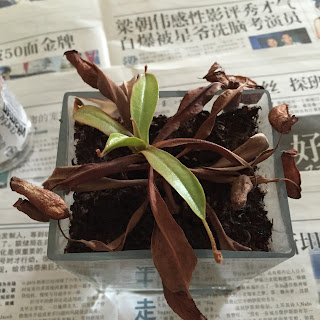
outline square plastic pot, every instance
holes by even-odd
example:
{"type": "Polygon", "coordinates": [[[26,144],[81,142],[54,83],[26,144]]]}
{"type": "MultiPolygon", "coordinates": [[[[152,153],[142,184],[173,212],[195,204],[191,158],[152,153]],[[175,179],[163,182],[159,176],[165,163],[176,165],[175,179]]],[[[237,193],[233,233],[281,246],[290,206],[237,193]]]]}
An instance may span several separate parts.
{"type": "MultiPolygon", "coordinates": [[[[288,259],[294,255],[295,249],[288,204],[285,183],[271,183],[266,186],[265,206],[268,213],[268,217],[273,223],[273,230],[269,252],[222,251],[224,261],[222,265],[215,264],[211,250],[195,250],[198,262],[190,288],[195,291],[204,292],[211,290],[229,290],[238,286],[244,281],[254,277],[288,259]]],[[[57,221],[51,220],[49,230],[48,253],[49,259],[83,279],[88,280],[101,290],[154,291],[162,290],[161,281],[153,264],[150,250],[110,252],[75,253],[64,253],[67,242],[58,229],[57,221]]],[[[57,161],[57,166],[71,165],[71,161],[74,157],[74,122],[72,115],[74,98],[102,98],[99,92],[71,92],[64,95],[57,161]]],[[[256,105],[261,107],[259,118],[259,131],[264,133],[267,137],[271,147],[278,141],[278,136],[268,123],[268,113],[271,107],[270,94],[266,90],[244,91],[240,105],[250,105],[251,101],[259,99],[256,105]]],[[[186,91],[165,91],[161,93],[156,114],[174,112],[186,91]]],[[[279,150],[273,156],[259,165],[259,173],[264,174],[269,177],[283,177],[282,165],[279,150]]],[[[62,229],[68,234],[69,226],[69,220],[62,220],[62,229]]],[[[66,196],[62,194],[68,205],[72,205],[72,193],[66,196]]]]}

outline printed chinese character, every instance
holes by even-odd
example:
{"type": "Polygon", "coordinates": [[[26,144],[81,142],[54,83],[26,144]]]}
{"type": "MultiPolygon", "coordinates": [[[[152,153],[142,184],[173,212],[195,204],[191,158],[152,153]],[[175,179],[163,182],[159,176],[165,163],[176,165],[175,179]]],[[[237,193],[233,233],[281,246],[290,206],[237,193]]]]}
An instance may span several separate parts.
{"type": "Polygon", "coordinates": [[[245,16],[250,16],[248,15],[255,16],[258,14],[258,7],[257,5],[252,3],[247,3],[249,4],[246,4],[243,10],[245,14],[245,16]]]}
{"type": "Polygon", "coordinates": [[[216,22],[222,20],[224,16],[220,7],[216,8],[214,8],[206,9],[206,13],[208,21],[211,22],[216,22]]]}
{"type": "Polygon", "coordinates": [[[57,48],[60,49],[65,50],[73,48],[74,44],[73,36],[69,34],[65,34],[65,35],[57,37],[57,48]]]}
{"type": "Polygon", "coordinates": [[[130,38],[124,37],[121,41],[121,46],[123,51],[127,50],[127,49],[131,50],[129,49],[134,49],[134,42],[132,38],[130,38]]]}
{"type": "Polygon", "coordinates": [[[123,34],[127,35],[128,33],[132,33],[133,31],[133,23],[130,19],[126,18],[128,19],[124,19],[120,20],[121,19],[116,20],[116,26],[119,33],[119,34],[123,34]]]}
{"type": "Polygon", "coordinates": [[[298,78],[294,78],[290,77],[290,86],[293,90],[295,92],[299,90],[303,91],[309,88],[309,84],[306,78],[304,77],[298,78]]]}
{"type": "Polygon", "coordinates": [[[50,52],[51,51],[56,50],[56,40],[51,39],[48,37],[46,37],[41,44],[42,46],[43,44],[43,49],[46,51],[50,52]]]}
{"type": "Polygon", "coordinates": [[[136,271],[137,284],[138,283],[143,283],[144,285],[144,287],[148,287],[148,283],[152,282],[154,280],[150,279],[149,280],[149,275],[154,274],[155,274],[155,272],[154,267],[137,267],[138,271],[136,271]]]}
{"type": "Polygon", "coordinates": [[[192,42],[192,39],[189,32],[188,28],[184,28],[186,29],[175,30],[175,34],[176,36],[175,40],[176,42],[180,41],[184,43],[187,42],[192,42]]]}
{"type": "Polygon", "coordinates": [[[137,40],[140,46],[147,47],[153,47],[155,45],[155,41],[152,33],[147,33],[149,34],[139,34],[137,40]]]}
{"type": "Polygon", "coordinates": [[[294,150],[295,148],[298,152],[297,160],[296,162],[297,164],[302,163],[300,162],[304,160],[307,161],[311,160],[314,164],[315,163],[319,162],[319,158],[320,138],[319,140],[320,135],[317,131],[313,134],[300,135],[301,139],[299,139],[299,135],[295,134],[293,136],[293,143],[292,143],[294,150]]]}
{"type": "Polygon", "coordinates": [[[135,310],[139,310],[138,314],[135,319],[136,320],[156,320],[156,317],[152,316],[154,315],[154,312],[150,310],[155,309],[154,302],[145,298],[141,301],[137,301],[137,305],[135,308],[135,310]]]}
{"type": "Polygon", "coordinates": [[[278,93],[280,92],[277,87],[277,83],[273,80],[272,80],[269,82],[263,81],[262,84],[263,87],[270,92],[274,93],[278,93]]]}
{"type": "Polygon", "coordinates": [[[166,29],[163,33],[157,32],[157,37],[158,45],[161,46],[171,44],[173,44],[171,32],[168,32],[166,29]]]}
{"type": "Polygon", "coordinates": [[[151,31],[158,28],[157,16],[155,14],[152,19],[150,16],[146,17],[137,17],[135,21],[135,25],[139,32],[150,31],[151,31]]]}
{"type": "Polygon", "coordinates": [[[186,13],[181,11],[176,12],[178,13],[171,14],[172,27],[184,27],[188,26],[188,19],[186,13]]]}

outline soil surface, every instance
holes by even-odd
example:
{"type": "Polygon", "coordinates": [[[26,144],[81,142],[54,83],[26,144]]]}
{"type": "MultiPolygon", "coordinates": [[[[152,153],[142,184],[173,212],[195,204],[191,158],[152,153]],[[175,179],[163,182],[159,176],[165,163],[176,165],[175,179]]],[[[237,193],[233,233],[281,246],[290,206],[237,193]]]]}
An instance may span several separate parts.
{"type": "MultiPolygon", "coordinates": [[[[90,192],[74,193],[74,203],[71,207],[72,215],[70,227],[70,236],[74,239],[98,240],[109,243],[123,233],[132,214],[140,206],[147,196],[147,191],[145,187],[131,187],[127,188],[90,192]]],[[[207,201],[215,210],[228,236],[255,251],[268,251],[268,245],[271,235],[272,224],[266,216],[263,200],[264,195],[258,187],[249,193],[247,204],[242,210],[235,211],[231,208],[230,199],[231,184],[218,184],[206,181],[200,180],[205,192],[207,201]]],[[[244,108],[224,113],[217,117],[214,129],[207,140],[217,143],[231,150],[236,148],[257,132],[258,108],[244,108]]],[[[102,159],[97,156],[95,150],[104,148],[107,138],[104,134],[93,128],[83,125],[75,124],[76,154],[77,164],[107,161],[132,152],[126,148],[120,148],[113,151],[102,159]]],[[[184,231],[192,247],[196,249],[211,249],[209,239],[201,221],[175,191],[173,191],[174,198],[181,210],[174,217],[184,231]]],[[[151,210],[149,207],[143,217],[135,228],[129,233],[123,250],[130,250],[149,249],[154,220],[151,210]]],[[[213,152],[203,151],[194,151],[179,159],[190,168],[212,164],[221,157],[213,152]]],[[[193,137],[197,129],[208,116],[209,112],[201,112],[198,116],[186,123],[168,138],[183,137],[193,137]]],[[[166,116],[160,116],[154,119],[150,129],[150,142],[154,139],[167,120],[166,116]]],[[[111,176],[118,179],[128,178],[133,179],[147,177],[147,172],[138,171],[111,176]]],[[[92,250],[79,243],[69,242],[66,252],[87,252],[92,250]]],[[[166,150],[175,155],[184,148],[177,147],[166,150]]]]}

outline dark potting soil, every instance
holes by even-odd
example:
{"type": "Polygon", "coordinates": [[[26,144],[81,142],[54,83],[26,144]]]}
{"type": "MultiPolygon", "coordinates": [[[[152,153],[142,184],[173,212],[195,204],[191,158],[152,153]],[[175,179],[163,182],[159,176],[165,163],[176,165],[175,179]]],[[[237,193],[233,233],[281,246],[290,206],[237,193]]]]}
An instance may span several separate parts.
{"type": "MultiPolygon", "coordinates": [[[[70,236],[74,239],[98,240],[108,243],[115,239],[124,232],[131,216],[147,197],[147,187],[127,187],[125,188],[90,192],[74,193],[74,202],[71,207],[72,215],[70,230],[70,236]]],[[[257,186],[249,195],[246,206],[237,212],[232,209],[230,201],[231,184],[218,184],[203,180],[200,180],[205,192],[207,201],[216,212],[228,236],[238,242],[251,248],[256,251],[268,251],[268,245],[271,235],[272,224],[267,218],[263,200],[264,195],[257,186]]],[[[221,145],[231,150],[235,149],[257,132],[258,108],[250,108],[244,107],[231,112],[224,113],[217,117],[214,129],[207,140],[221,145]]],[[[89,126],[75,124],[76,154],[77,164],[106,161],[131,153],[129,149],[123,148],[116,149],[102,159],[97,156],[95,150],[104,148],[107,138],[103,133],[89,126]]],[[[183,229],[187,238],[194,249],[207,249],[211,248],[209,239],[201,221],[175,191],[173,191],[174,198],[180,209],[179,213],[173,215],[177,222],[183,229]]],[[[124,250],[150,249],[151,236],[155,220],[149,207],[137,225],[128,235],[125,243],[124,250]]],[[[203,151],[192,151],[179,160],[189,167],[195,167],[208,165],[213,163],[221,157],[213,152],[203,151]]],[[[210,114],[204,111],[186,123],[168,138],[185,137],[193,137],[197,129],[210,114]]],[[[150,141],[152,142],[167,120],[166,116],[159,116],[154,119],[150,129],[150,141]]],[[[147,178],[147,172],[138,171],[118,174],[111,177],[119,179],[130,178],[130,179],[147,178]]],[[[65,252],[87,252],[92,250],[79,243],[69,242],[65,252]]],[[[174,147],[166,150],[175,155],[179,153],[184,147],[174,147]]]]}

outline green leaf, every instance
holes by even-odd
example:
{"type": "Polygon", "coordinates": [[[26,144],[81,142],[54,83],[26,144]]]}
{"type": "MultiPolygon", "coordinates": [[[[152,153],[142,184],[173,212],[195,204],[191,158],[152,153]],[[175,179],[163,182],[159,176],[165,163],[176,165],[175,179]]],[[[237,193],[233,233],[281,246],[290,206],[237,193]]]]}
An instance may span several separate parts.
{"type": "Polygon", "coordinates": [[[73,116],[74,120],[82,124],[88,125],[97,129],[102,132],[108,136],[113,133],[121,133],[125,135],[131,136],[133,135],[120,124],[106,113],[99,108],[94,106],[89,105],[85,105],[75,112],[73,116]]]}
{"type": "Polygon", "coordinates": [[[145,150],[141,151],[155,171],[156,171],[173,187],[188,204],[195,214],[201,219],[205,219],[206,215],[206,203],[204,191],[199,181],[190,170],[172,155],[160,149],[150,146],[145,150]]]}
{"type": "MultiPolygon", "coordinates": [[[[153,74],[147,73],[140,77],[133,87],[130,106],[131,116],[136,122],[138,127],[141,134],[141,137],[148,145],[149,141],[149,130],[157,104],[159,95],[157,79],[153,74]]],[[[137,136],[137,134],[134,129],[134,135],[137,136]]]]}
{"type": "Polygon", "coordinates": [[[105,146],[105,147],[100,156],[101,157],[105,155],[114,149],[121,147],[126,147],[137,148],[137,150],[145,149],[146,145],[144,141],[136,137],[129,137],[125,135],[118,133],[112,133],[109,137],[105,146]]]}

